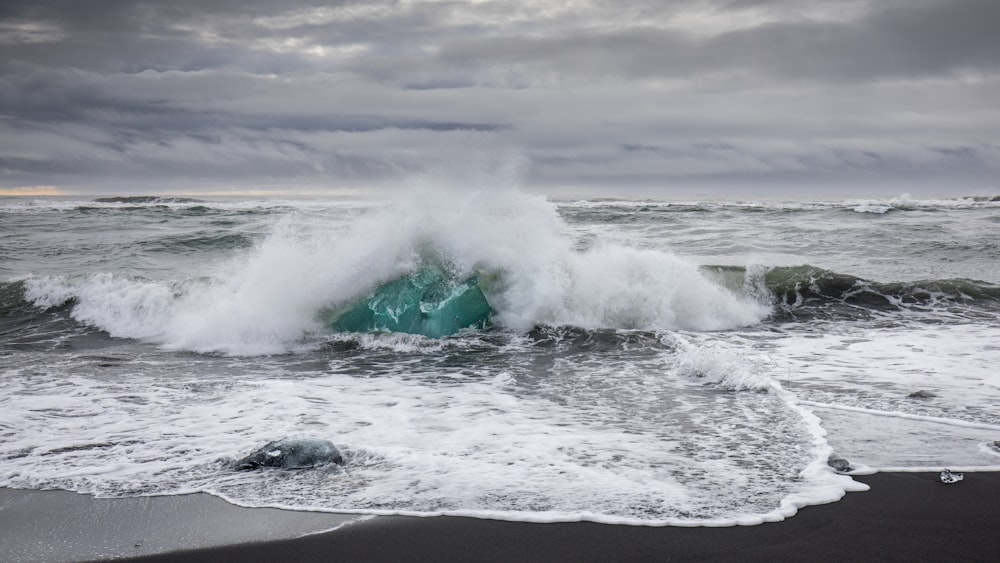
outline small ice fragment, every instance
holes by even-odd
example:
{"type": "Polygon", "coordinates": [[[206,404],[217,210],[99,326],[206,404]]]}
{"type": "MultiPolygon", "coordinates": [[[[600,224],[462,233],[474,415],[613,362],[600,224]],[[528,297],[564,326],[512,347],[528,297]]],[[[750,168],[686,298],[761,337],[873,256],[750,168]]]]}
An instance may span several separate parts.
{"type": "Polygon", "coordinates": [[[827,462],[829,466],[838,472],[847,472],[852,470],[850,463],[846,460],[840,457],[835,454],[831,454],[827,462]]]}
{"type": "Polygon", "coordinates": [[[946,468],[941,472],[940,479],[942,483],[949,484],[955,483],[962,480],[964,477],[964,473],[952,472],[946,468]]]}
{"type": "Polygon", "coordinates": [[[341,454],[335,445],[327,440],[315,438],[297,437],[290,437],[268,443],[262,447],[252,452],[247,456],[235,462],[235,470],[251,470],[266,467],[289,469],[305,469],[330,464],[343,465],[344,461],[341,454]]]}

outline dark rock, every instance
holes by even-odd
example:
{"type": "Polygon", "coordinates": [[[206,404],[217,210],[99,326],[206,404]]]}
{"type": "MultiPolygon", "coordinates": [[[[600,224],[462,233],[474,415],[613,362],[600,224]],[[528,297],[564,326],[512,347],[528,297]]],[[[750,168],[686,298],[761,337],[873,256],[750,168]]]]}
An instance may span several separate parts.
{"type": "Polygon", "coordinates": [[[828,465],[838,472],[847,472],[851,471],[852,467],[848,461],[840,457],[835,454],[831,454],[831,455],[828,459],[828,465]]]}
{"type": "Polygon", "coordinates": [[[263,467],[270,467],[286,469],[305,469],[330,464],[343,465],[343,459],[339,451],[333,443],[327,440],[307,438],[285,438],[267,444],[234,463],[237,470],[251,470],[263,467]]]}
{"type": "Polygon", "coordinates": [[[924,399],[938,397],[935,393],[929,391],[923,390],[918,390],[907,395],[908,398],[924,399]]]}

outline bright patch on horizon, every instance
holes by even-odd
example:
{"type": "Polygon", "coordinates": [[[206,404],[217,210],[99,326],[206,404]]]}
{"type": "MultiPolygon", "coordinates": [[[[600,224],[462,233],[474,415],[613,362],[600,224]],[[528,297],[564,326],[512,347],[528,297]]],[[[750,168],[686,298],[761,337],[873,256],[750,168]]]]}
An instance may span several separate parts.
{"type": "Polygon", "coordinates": [[[67,192],[53,186],[22,186],[8,188],[0,187],[0,196],[46,196],[67,195],[67,192]]]}

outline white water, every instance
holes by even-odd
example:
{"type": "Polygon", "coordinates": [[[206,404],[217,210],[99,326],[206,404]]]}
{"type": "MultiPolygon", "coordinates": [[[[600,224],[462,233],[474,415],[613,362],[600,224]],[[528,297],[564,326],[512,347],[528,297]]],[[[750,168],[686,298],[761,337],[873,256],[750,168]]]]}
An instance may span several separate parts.
{"type": "MultiPolygon", "coordinates": [[[[728,261],[704,250],[751,242],[761,250],[731,260],[749,265],[764,256],[843,271],[863,249],[847,237],[886,219],[907,225],[903,208],[923,208],[913,201],[735,205],[708,219],[685,215],[681,229],[667,219],[631,225],[578,220],[570,225],[542,198],[505,190],[418,190],[389,204],[285,203],[269,217],[255,245],[137,276],[130,265],[61,269],[46,261],[43,274],[25,273],[28,298],[41,308],[72,302],[72,318],[118,338],[89,351],[76,335],[56,334],[44,352],[13,347],[0,357],[0,486],[59,487],[105,495],[175,494],[201,489],[243,504],[382,514],[458,514],[530,521],[581,520],[650,525],[750,524],[789,517],[800,505],[834,501],[859,486],[824,463],[833,450],[859,468],[996,467],[999,454],[989,445],[999,437],[996,322],[962,312],[903,313],[850,321],[767,324],[768,306],[725,291],[667,248],[696,249],[708,264],[728,261]],[[480,273],[501,330],[435,341],[407,334],[330,335],[315,316],[325,306],[359,298],[380,283],[412,270],[423,259],[443,260],[460,275],[480,273]],[[348,466],[301,472],[233,472],[227,463],[272,439],[302,434],[333,439],[345,452],[348,466]],[[832,209],[856,221],[848,231],[822,214],[793,218],[738,213],[744,207],[823,213],[832,209]],[[617,330],[555,333],[544,346],[527,332],[536,324],[617,330]],[[892,207],[885,213],[851,212],[864,206],[892,207]],[[936,393],[931,399],[907,399],[920,388],[936,393]]],[[[877,273],[898,266],[902,253],[878,252],[866,267],[877,273]]],[[[220,208],[254,211],[256,204],[227,203],[220,208]]],[[[985,271],[981,265],[956,263],[957,271],[985,271]]],[[[976,222],[951,218],[964,230],[975,231],[976,222]]],[[[910,261],[900,267],[925,273],[927,266],[910,261]]],[[[584,202],[563,207],[588,210],[597,204],[584,202]]]]}
{"type": "MultiPolygon", "coordinates": [[[[363,377],[327,372],[288,374],[268,361],[231,364],[232,360],[215,360],[234,373],[225,377],[185,376],[187,370],[205,371],[205,365],[172,366],[165,372],[156,362],[130,361],[119,376],[103,380],[71,373],[98,371],[97,360],[76,359],[61,377],[39,378],[10,373],[3,381],[1,427],[22,429],[4,440],[7,471],[1,485],[19,487],[58,487],[104,495],[212,492],[238,503],[381,514],[458,514],[532,521],[592,520],[610,523],[712,525],[749,524],[788,517],[805,504],[831,501],[859,486],[824,466],[829,451],[816,420],[775,383],[750,368],[699,358],[698,335],[691,335],[682,352],[632,362],[603,362],[581,372],[570,359],[555,361],[547,390],[527,394],[516,372],[471,374],[397,365],[398,376],[363,377]],[[269,438],[304,434],[336,437],[347,461],[346,467],[297,472],[232,472],[226,464],[269,438]],[[742,394],[705,387],[703,381],[719,381],[723,387],[746,387],[754,378],[760,391],[742,394]],[[699,365],[698,373],[669,374],[671,366],[699,365]],[[805,479],[797,485],[790,481],[799,473],[805,479]]],[[[437,355],[443,350],[433,345],[410,353],[437,355]]]]}

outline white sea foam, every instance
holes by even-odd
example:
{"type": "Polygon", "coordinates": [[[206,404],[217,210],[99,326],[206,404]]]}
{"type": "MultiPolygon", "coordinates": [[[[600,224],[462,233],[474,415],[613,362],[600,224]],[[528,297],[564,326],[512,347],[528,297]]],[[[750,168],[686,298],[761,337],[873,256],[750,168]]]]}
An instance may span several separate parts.
{"type": "Polygon", "coordinates": [[[675,341],[680,349],[674,364],[679,374],[697,377],[727,389],[766,391],[784,403],[785,407],[799,416],[810,438],[812,459],[799,474],[802,484],[799,489],[783,498],[779,506],[768,514],[745,516],[736,523],[744,525],[776,521],[793,516],[801,507],[838,500],[847,492],[868,490],[867,485],[856,482],[846,476],[834,473],[826,462],[834,450],[826,441],[827,432],[820,420],[806,405],[769,375],[773,361],[763,357],[750,357],[744,348],[738,349],[717,340],[699,345],[682,337],[676,337],[675,341]]]}
{"type": "Polygon", "coordinates": [[[1000,424],[1000,414],[995,407],[996,394],[1000,388],[1000,375],[995,368],[1000,360],[1000,349],[993,344],[996,329],[988,324],[973,323],[949,324],[943,331],[941,325],[912,323],[883,325],[876,321],[870,324],[854,322],[849,325],[827,324],[819,331],[787,336],[775,342],[775,353],[780,355],[783,372],[780,379],[787,385],[793,385],[798,396],[803,400],[882,412],[898,412],[924,417],[933,417],[993,426],[1000,424]],[[921,390],[931,391],[935,396],[929,399],[913,398],[908,395],[921,390]]]}
{"type": "Polygon", "coordinates": [[[979,323],[950,324],[945,331],[940,326],[915,323],[884,326],[876,321],[869,326],[857,321],[848,326],[831,324],[819,331],[787,336],[775,341],[771,354],[780,358],[776,372],[785,387],[795,393],[801,402],[819,414],[835,448],[854,463],[882,468],[915,467],[994,465],[979,446],[1000,434],[1000,415],[995,407],[1000,381],[995,368],[1000,352],[991,342],[996,329],[979,323]],[[929,391],[929,396],[910,396],[919,391],[929,391]]]}
{"type": "Polygon", "coordinates": [[[967,421],[958,419],[912,414],[904,412],[894,411],[885,411],[810,401],[800,401],[804,405],[828,409],[833,409],[857,413],[862,413],[876,416],[902,419],[948,425],[966,428],[989,430],[1000,433],[1000,424],[987,424],[967,421]]]}
{"type": "Polygon", "coordinates": [[[679,374],[700,379],[734,391],[746,390],[765,391],[775,389],[777,384],[761,367],[764,359],[751,356],[744,350],[736,349],[719,341],[710,341],[697,343],[678,334],[673,340],[678,347],[677,353],[672,363],[679,374]]]}
{"type": "Polygon", "coordinates": [[[893,209],[893,207],[888,205],[875,205],[867,204],[865,205],[859,205],[854,207],[853,210],[856,212],[861,213],[884,214],[893,209]]]}
{"type": "MultiPolygon", "coordinates": [[[[39,377],[3,379],[0,427],[20,429],[0,446],[4,464],[0,486],[65,488],[102,495],[173,494],[208,491],[241,504],[380,514],[448,514],[530,521],[586,520],[645,525],[718,525],[751,524],[788,517],[805,504],[834,501],[857,484],[819,464],[827,450],[817,425],[774,386],[769,393],[733,394],[669,372],[670,355],[580,366],[569,358],[553,363],[541,388],[527,394],[520,369],[483,378],[440,369],[422,373],[419,365],[399,365],[400,376],[360,377],[323,371],[283,377],[266,361],[214,358],[215,367],[192,374],[181,365],[164,374],[162,366],[137,364],[112,379],[72,375],[72,362],[39,377]],[[334,439],[347,459],[347,466],[304,472],[235,472],[219,459],[235,459],[268,440],[304,432],[334,439]]],[[[437,349],[414,352],[437,358],[437,349]]]]}
{"type": "Polygon", "coordinates": [[[78,321],[98,327],[116,337],[154,339],[161,336],[163,323],[175,312],[177,292],[184,292],[183,283],[175,284],[134,279],[124,276],[107,273],[62,276],[52,276],[27,279],[25,296],[40,307],[54,307],[74,300],[72,316],[78,321]]]}

